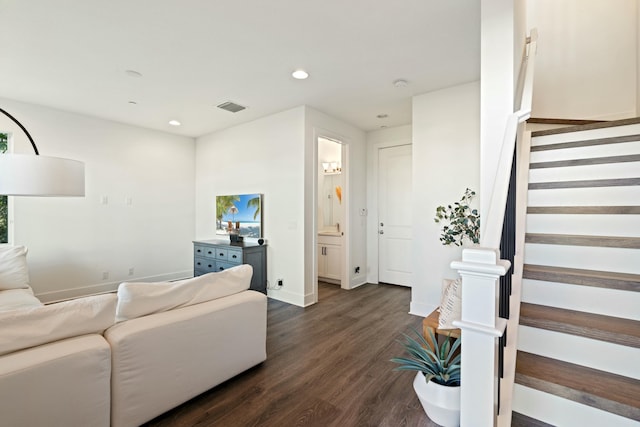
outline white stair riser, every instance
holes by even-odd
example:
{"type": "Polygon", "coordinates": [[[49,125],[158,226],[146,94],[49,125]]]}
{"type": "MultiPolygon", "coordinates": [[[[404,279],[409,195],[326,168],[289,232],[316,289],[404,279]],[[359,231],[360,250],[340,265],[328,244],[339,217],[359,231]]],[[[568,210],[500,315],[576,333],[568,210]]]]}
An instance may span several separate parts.
{"type": "Polygon", "coordinates": [[[528,190],[528,206],[624,206],[637,204],[640,199],[640,186],[634,186],[632,187],[607,187],[585,188],[550,189],[528,190]]]}
{"type": "Polygon", "coordinates": [[[571,427],[638,427],[638,422],[566,399],[517,384],[514,385],[513,406],[514,411],[545,422],[554,426],[571,427]]]}
{"type": "Polygon", "coordinates": [[[562,142],[597,139],[618,136],[623,136],[635,134],[640,134],[640,124],[636,124],[632,125],[598,129],[576,132],[542,136],[537,136],[532,139],[532,146],[552,144],[562,142]]]}
{"type": "Polygon", "coordinates": [[[582,159],[640,154],[640,141],[634,142],[614,143],[580,147],[535,151],[531,152],[530,161],[532,163],[555,161],[563,160],[582,159]]]}
{"type": "Polygon", "coordinates": [[[518,350],[572,363],[578,365],[585,366],[595,369],[633,378],[640,379],[640,366],[637,362],[640,358],[640,349],[558,332],[520,325],[518,332],[518,350]]]}
{"type": "Polygon", "coordinates": [[[528,214],[526,221],[526,233],[564,234],[589,235],[601,236],[640,237],[640,215],[617,215],[543,214],[528,214]]]}
{"type": "Polygon", "coordinates": [[[616,272],[636,274],[640,274],[640,250],[636,249],[605,248],[597,247],[553,245],[527,243],[525,246],[525,253],[524,260],[525,264],[529,264],[553,266],[571,268],[616,272]]]}
{"type": "Polygon", "coordinates": [[[640,321],[640,292],[627,291],[553,282],[523,279],[522,296],[522,302],[593,313],[636,320],[640,321]]]}
{"type": "Polygon", "coordinates": [[[530,169],[529,178],[529,183],[565,181],[575,181],[599,179],[607,179],[636,178],[640,177],[640,162],[629,162],[625,163],[620,163],[591,165],[552,168],[530,169]]]}

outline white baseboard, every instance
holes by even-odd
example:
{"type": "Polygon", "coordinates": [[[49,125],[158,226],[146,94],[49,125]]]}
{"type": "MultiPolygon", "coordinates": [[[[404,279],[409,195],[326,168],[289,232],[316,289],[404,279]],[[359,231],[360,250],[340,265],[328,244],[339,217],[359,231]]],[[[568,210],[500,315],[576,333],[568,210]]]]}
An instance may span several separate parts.
{"type": "Polygon", "coordinates": [[[350,287],[347,289],[354,289],[363,285],[367,284],[366,278],[363,276],[358,276],[356,277],[351,279],[350,287]]]}
{"type": "Polygon", "coordinates": [[[415,315],[423,317],[426,317],[434,311],[437,307],[437,305],[420,303],[420,302],[411,301],[409,314],[415,315]]]}
{"type": "Polygon", "coordinates": [[[289,292],[285,290],[281,289],[267,289],[268,297],[280,301],[302,307],[313,303],[305,304],[306,300],[305,296],[295,293],[289,292]]]}

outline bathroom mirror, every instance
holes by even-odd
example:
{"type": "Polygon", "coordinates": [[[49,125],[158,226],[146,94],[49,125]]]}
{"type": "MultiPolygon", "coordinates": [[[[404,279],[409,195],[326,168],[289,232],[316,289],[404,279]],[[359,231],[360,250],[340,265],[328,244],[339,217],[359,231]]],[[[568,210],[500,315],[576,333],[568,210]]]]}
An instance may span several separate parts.
{"type": "Polygon", "coordinates": [[[341,221],[341,211],[342,183],[341,174],[333,174],[331,175],[323,175],[322,193],[323,229],[331,229],[335,227],[338,232],[338,225],[341,221]]]}
{"type": "Polygon", "coordinates": [[[318,231],[325,232],[339,232],[342,221],[342,206],[345,196],[343,193],[344,186],[342,170],[342,144],[338,142],[324,138],[318,138],[318,231]]]}

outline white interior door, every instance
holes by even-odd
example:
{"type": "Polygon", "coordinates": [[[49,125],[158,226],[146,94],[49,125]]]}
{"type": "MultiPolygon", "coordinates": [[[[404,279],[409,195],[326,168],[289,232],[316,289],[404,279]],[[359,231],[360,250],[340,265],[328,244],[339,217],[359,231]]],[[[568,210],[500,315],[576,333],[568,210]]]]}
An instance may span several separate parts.
{"type": "Polygon", "coordinates": [[[378,196],[379,205],[378,210],[379,282],[408,286],[411,286],[412,220],[412,145],[407,145],[398,146],[379,149],[378,196]]]}

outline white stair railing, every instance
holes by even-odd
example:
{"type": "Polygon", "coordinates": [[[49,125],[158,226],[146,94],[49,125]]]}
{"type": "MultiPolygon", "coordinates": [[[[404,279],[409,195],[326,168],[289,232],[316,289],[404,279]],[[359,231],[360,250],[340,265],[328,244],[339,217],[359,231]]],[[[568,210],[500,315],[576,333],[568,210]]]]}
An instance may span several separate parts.
{"type": "Polygon", "coordinates": [[[498,338],[503,336],[508,321],[499,317],[498,279],[509,271],[511,264],[508,260],[501,260],[499,254],[509,184],[517,136],[523,134],[524,122],[530,117],[533,86],[534,60],[537,47],[537,31],[533,29],[527,41],[528,48],[523,63],[525,70],[522,89],[520,109],[507,118],[506,126],[497,171],[485,225],[481,238],[480,248],[464,249],[462,255],[462,260],[452,262],[451,267],[457,270],[462,278],[462,318],[453,324],[460,328],[463,344],[461,367],[461,427],[487,427],[496,425],[497,417],[499,385],[498,366],[498,338]]]}

